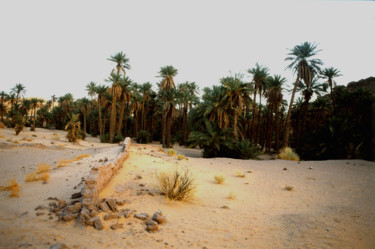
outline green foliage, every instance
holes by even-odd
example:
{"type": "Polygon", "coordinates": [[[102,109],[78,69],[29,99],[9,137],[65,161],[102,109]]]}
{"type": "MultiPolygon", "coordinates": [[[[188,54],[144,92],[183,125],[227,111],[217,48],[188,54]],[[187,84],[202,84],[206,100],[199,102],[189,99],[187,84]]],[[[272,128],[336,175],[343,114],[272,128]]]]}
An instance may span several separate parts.
{"type": "Polygon", "coordinates": [[[114,143],[122,142],[124,139],[125,138],[121,135],[123,134],[119,134],[115,136],[114,139],[114,143]]]}
{"type": "Polygon", "coordinates": [[[103,134],[100,138],[101,143],[108,143],[109,141],[109,137],[110,137],[109,133],[105,133],[107,134],[103,134]]]}
{"type": "Polygon", "coordinates": [[[148,144],[150,141],[150,133],[148,131],[144,130],[140,130],[137,135],[136,139],[135,139],[137,143],[148,144]]]}
{"type": "Polygon", "coordinates": [[[79,137],[80,135],[80,139],[85,140],[86,138],[86,133],[82,130],[80,130],[79,137]]]}
{"type": "Polygon", "coordinates": [[[67,138],[69,142],[74,142],[74,143],[78,142],[81,137],[80,133],[81,133],[79,118],[79,115],[77,114],[68,114],[68,118],[70,119],[65,127],[65,129],[67,132],[66,138],[67,138]]]}
{"type": "Polygon", "coordinates": [[[254,144],[252,144],[250,140],[249,140],[246,139],[236,143],[235,144],[233,148],[230,152],[232,155],[228,157],[231,157],[241,159],[256,159],[261,153],[262,155],[261,148],[254,144]]]}

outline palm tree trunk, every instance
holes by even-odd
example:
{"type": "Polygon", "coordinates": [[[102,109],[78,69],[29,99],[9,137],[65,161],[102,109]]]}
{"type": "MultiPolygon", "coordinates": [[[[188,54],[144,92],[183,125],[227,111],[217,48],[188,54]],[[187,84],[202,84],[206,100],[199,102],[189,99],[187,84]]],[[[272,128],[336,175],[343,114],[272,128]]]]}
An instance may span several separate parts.
{"type": "Polygon", "coordinates": [[[291,125],[291,114],[293,106],[293,104],[297,87],[297,86],[299,82],[300,75],[298,72],[297,77],[292,93],[291,100],[290,100],[288,112],[286,120],[285,132],[283,140],[283,148],[288,147],[288,143],[290,131],[291,125]]]}
{"type": "Polygon", "coordinates": [[[115,128],[116,120],[116,96],[114,92],[113,93],[113,99],[111,108],[110,125],[110,143],[113,143],[114,139],[115,128]]]}
{"type": "Polygon", "coordinates": [[[186,145],[187,137],[187,114],[188,110],[187,105],[184,105],[183,112],[183,128],[182,126],[183,130],[183,145],[186,145]]]}
{"type": "Polygon", "coordinates": [[[86,110],[84,110],[84,132],[86,135],[86,110]]]}
{"type": "Polygon", "coordinates": [[[121,100],[121,105],[120,109],[119,118],[117,129],[118,127],[117,131],[117,135],[123,134],[121,132],[123,124],[123,116],[125,108],[125,100],[121,100]]]}
{"type": "Polygon", "coordinates": [[[103,134],[103,127],[101,113],[101,106],[100,99],[98,96],[98,108],[99,114],[98,112],[99,118],[99,133],[101,137],[103,134]]]}
{"type": "Polygon", "coordinates": [[[233,123],[234,128],[233,126],[234,132],[234,136],[236,140],[238,137],[237,127],[238,117],[239,113],[238,115],[238,111],[236,111],[234,115],[234,123],[233,121],[234,125],[233,123]]]}
{"type": "Polygon", "coordinates": [[[260,135],[260,127],[261,111],[262,108],[261,103],[261,90],[259,93],[260,99],[259,108],[258,115],[257,126],[256,137],[255,142],[258,143],[260,135]]]}
{"type": "Polygon", "coordinates": [[[172,121],[172,109],[171,107],[169,111],[168,111],[166,123],[166,147],[168,148],[172,148],[171,137],[172,121]]]}
{"type": "Polygon", "coordinates": [[[275,127],[275,152],[278,153],[279,153],[279,141],[280,137],[279,122],[278,118],[279,114],[279,107],[280,106],[276,105],[275,115],[275,119],[274,123],[275,127]]]}
{"type": "Polygon", "coordinates": [[[34,113],[33,118],[34,116],[33,121],[33,127],[32,131],[35,131],[36,129],[35,125],[36,127],[36,107],[34,107],[34,113]]]}
{"type": "Polygon", "coordinates": [[[252,113],[252,117],[251,128],[249,129],[251,132],[251,134],[250,134],[252,142],[254,143],[255,139],[254,132],[255,134],[255,126],[254,128],[255,120],[255,116],[256,100],[256,91],[254,91],[253,104],[252,113]]]}

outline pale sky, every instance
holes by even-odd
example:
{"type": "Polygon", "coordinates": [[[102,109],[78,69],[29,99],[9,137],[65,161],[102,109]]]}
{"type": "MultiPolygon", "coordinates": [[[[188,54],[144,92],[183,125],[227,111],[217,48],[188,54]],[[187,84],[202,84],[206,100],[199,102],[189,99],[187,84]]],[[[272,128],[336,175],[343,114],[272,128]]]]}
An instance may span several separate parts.
{"type": "Polygon", "coordinates": [[[144,1],[10,1],[0,1],[0,89],[9,92],[16,83],[21,83],[27,87],[27,97],[42,97],[48,99],[54,94],[58,97],[70,92],[76,99],[88,95],[85,86],[91,81],[108,85],[105,80],[115,65],[106,59],[122,50],[129,57],[132,68],[126,74],[137,83],[150,82],[156,87],[158,72],[162,66],[173,65],[179,72],[175,78],[175,82],[195,81],[200,88],[219,84],[219,79],[233,73],[244,73],[247,80],[252,79],[246,70],[253,67],[257,62],[268,67],[271,74],[280,74],[288,80],[290,86],[296,77],[289,71],[285,69],[288,63],[284,61],[289,49],[305,41],[315,42],[322,51],[318,55],[326,67],[332,66],[340,70],[344,76],[337,79],[337,84],[342,85],[375,75],[375,2],[347,1],[235,1],[198,1],[156,0],[144,1]]]}

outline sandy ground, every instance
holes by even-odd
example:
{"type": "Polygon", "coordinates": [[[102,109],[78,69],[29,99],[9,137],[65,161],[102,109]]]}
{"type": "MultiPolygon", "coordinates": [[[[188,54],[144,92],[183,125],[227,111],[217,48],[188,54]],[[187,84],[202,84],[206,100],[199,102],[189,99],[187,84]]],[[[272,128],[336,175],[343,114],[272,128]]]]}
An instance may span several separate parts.
{"type": "Polygon", "coordinates": [[[337,248],[375,248],[375,163],[361,160],[344,160],[297,162],[277,160],[240,160],[221,158],[209,159],[197,158],[199,151],[191,149],[177,148],[179,152],[183,152],[188,156],[188,160],[178,160],[165,154],[158,144],[146,145],[132,144],[129,158],[122,169],[101,193],[101,197],[110,197],[129,200],[124,207],[151,214],[161,209],[167,217],[167,223],[160,225],[160,230],[154,234],[146,232],[144,222],[133,218],[120,218],[119,222],[124,224],[124,228],[114,231],[108,228],[115,221],[104,221],[105,230],[98,231],[91,227],[75,227],[73,222],[63,223],[48,219],[48,214],[36,216],[35,206],[42,205],[48,206],[48,197],[55,197],[68,200],[71,194],[80,189],[81,178],[87,175],[91,167],[99,164],[99,159],[112,158],[120,151],[120,146],[99,143],[98,139],[90,138],[78,145],[72,145],[63,140],[64,132],[39,129],[36,133],[22,132],[17,138],[10,129],[0,129],[0,183],[15,177],[21,185],[20,198],[9,198],[9,192],[0,192],[0,248],[47,248],[56,243],[64,243],[70,248],[337,248]],[[189,168],[195,178],[197,189],[194,200],[187,202],[168,202],[157,190],[156,174],[162,169],[172,169],[177,167],[189,168]],[[81,154],[92,155],[65,167],[51,170],[51,177],[47,185],[40,182],[25,183],[24,179],[25,175],[35,169],[38,163],[48,163],[54,168],[58,160],[72,158],[81,154]],[[219,173],[224,174],[226,178],[223,184],[216,184],[213,176],[219,173]],[[244,178],[236,177],[236,170],[246,173],[244,178]],[[14,143],[26,136],[33,138],[32,142],[24,140],[14,143]],[[284,190],[285,185],[294,186],[292,191],[284,190]],[[58,134],[60,140],[54,139],[54,133],[58,134]],[[228,199],[231,192],[235,199],[228,199]],[[58,144],[65,144],[64,148],[58,144]]]}

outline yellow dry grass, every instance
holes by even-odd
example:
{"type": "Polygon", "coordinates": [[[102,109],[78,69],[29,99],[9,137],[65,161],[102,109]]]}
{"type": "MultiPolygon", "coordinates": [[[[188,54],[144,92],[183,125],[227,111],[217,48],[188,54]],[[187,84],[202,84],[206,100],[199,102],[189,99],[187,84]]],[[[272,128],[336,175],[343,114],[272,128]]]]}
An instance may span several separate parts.
{"type": "Polygon", "coordinates": [[[173,156],[177,154],[177,151],[173,149],[167,149],[167,153],[169,156],[173,156]]]}
{"type": "Polygon", "coordinates": [[[185,155],[181,154],[177,154],[176,158],[179,160],[181,160],[186,159],[185,155]]]}
{"type": "Polygon", "coordinates": [[[50,166],[44,163],[40,164],[38,164],[38,166],[35,172],[32,172],[26,175],[25,180],[26,182],[41,181],[48,181],[50,177],[50,175],[48,172],[51,168],[50,166]]]}
{"type": "Polygon", "coordinates": [[[287,147],[283,149],[278,156],[280,159],[294,161],[300,161],[300,159],[298,155],[289,147],[287,147]]]}
{"type": "Polygon", "coordinates": [[[38,164],[37,171],[35,171],[39,174],[46,172],[48,172],[51,168],[50,166],[44,163],[40,164],[38,164]]]}
{"type": "Polygon", "coordinates": [[[19,197],[19,194],[20,190],[19,185],[14,177],[11,181],[7,180],[4,186],[0,186],[0,190],[5,191],[11,191],[10,197],[19,197]]]}
{"type": "Polygon", "coordinates": [[[90,154],[82,154],[72,159],[63,159],[59,161],[58,160],[57,167],[64,167],[68,165],[70,163],[81,160],[82,159],[88,157],[90,157],[90,154]]]}
{"type": "Polygon", "coordinates": [[[215,174],[214,176],[214,180],[217,182],[215,183],[222,184],[225,180],[225,175],[224,175],[220,173],[221,174],[215,174]]]}
{"type": "Polygon", "coordinates": [[[244,178],[246,176],[245,173],[239,170],[235,172],[235,175],[238,177],[244,178]]]}

